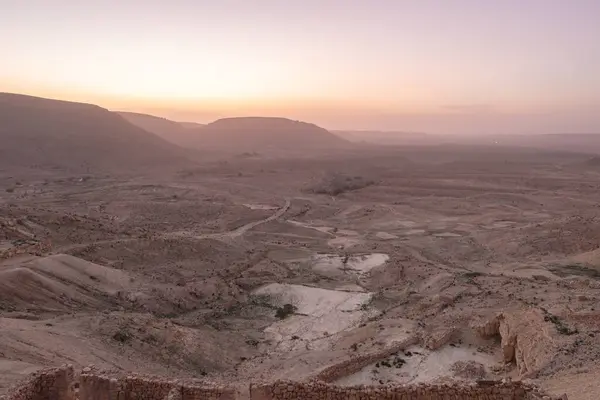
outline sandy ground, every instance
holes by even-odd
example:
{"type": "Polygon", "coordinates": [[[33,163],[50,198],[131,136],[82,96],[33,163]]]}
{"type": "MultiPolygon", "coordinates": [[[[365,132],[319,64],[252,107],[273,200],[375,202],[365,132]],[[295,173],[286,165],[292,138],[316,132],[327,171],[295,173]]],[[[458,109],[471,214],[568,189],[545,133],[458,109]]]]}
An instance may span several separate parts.
{"type": "Polygon", "coordinates": [[[596,366],[589,368],[583,368],[572,371],[566,371],[547,381],[543,385],[545,389],[554,394],[559,395],[566,393],[569,399],[586,400],[590,400],[597,399],[600,392],[600,382],[598,379],[600,369],[596,366]]]}
{"type": "Polygon", "coordinates": [[[292,304],[295,308],[294,314],[268,327],[266,331],[278,345],[278,350],[284,350],[291,347],[308,346],[314,341],[356,327],[370,315],[368,311],[368,305],[374,294],[359,292],[332,290],[296,285],[285,285],[273,283],[257,290],[253,293],[258,296],[266,296],[273,305],[280,307],[286,304],[292,304]]]}

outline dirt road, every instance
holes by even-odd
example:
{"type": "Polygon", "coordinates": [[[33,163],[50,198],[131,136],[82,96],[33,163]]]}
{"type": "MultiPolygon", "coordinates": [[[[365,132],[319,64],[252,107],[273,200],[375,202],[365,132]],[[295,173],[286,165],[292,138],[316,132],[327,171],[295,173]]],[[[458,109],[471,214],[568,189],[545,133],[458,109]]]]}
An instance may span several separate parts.
{"type": "MultiPolygon", "coordinates": [[[[196,239],[214,239],[219,240],[234,239],[243,235],[248,231],[258,226],[280,218],[290,207],[291,203],[290,199],[285,198],[285,205],[277,210],[270,216],[264,219],[248,223],[231,231],[196,235],[191,235],[187,232],[170,232],[159,236],[163,238],[170,239],[180,237],[192,237],[196,239]]],[[[140,238],[123,237],[115,239],[69,245],[54,249],[53,253],[65,253],[92,245],[96,244],[99,245],[111,243],[116,243],[131,242],[141,240],[140,238]]]]}
{"type": "Polygon", "coordinates": [[[290,207],[291,203],[290,199],[285,198],[285,205],[279,209],[267,218],[249,223],[242,226],[231,231],[221,233],[204,235],[200,235],[201,238],[228,239],[240,237],[248,231],[260,225],[277,219],[281,217],[290,207]]]}

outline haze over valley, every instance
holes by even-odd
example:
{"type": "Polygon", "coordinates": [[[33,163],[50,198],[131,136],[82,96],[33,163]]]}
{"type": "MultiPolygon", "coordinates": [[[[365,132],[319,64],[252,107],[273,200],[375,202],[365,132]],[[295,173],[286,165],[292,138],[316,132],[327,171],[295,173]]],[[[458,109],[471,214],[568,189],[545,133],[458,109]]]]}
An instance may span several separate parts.
{"type": "Polygon", "coordinates": [[[600,102],[597,3],[592,1],[414,2],[273,2],[229,2],[1,1],[0,34],[8,40],[0,70],[0,396],[1,400],[198,399],[250,400],[341,399],[432,399],[597,400],[600,395],[600,208],[600,102]]]}

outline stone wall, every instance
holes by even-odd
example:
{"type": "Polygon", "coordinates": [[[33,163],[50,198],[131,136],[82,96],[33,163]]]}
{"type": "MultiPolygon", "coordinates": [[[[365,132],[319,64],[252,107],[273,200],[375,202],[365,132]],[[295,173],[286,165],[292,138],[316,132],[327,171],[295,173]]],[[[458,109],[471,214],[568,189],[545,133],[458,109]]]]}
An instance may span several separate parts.
{"type": "MultiPolygon", "coordinates": [[[[427,385],[428,384],[343,387],[317,381],[305,382],[283,381],[249,385],[249,393],[244,396],[231,387],[224,387],[201,381],[185,381],[143,376],[131,376],[121,377],[83,372],[79,377],[74,376],[73,367],[68,366],[56,369],[44,370],[33,375],[0,399],[1,400],[243,400],[415,400],[550,400],[557,399],[543,393],[536,385],[520,382],[481,382],[477,384],[427,385]]],[[[559,398],[565,400],[566,396],[559,398]]]]}
{"type": "Polygon", "coordinates": [[[428,349],[433,351],[439,349],[444,346],[450,342],[459,334],[460,330],[457,326],[450,327],[445,327],[439,328],[430,333],[423,338],[423,345],[428,349]]]}
{"type": "Polygon", "coordinates": [[[42,370],[33,374],[26,380],[9,391],[7,395],[0,397],[1,400],[74,400],[74,395],[72,385],[74,378],[74,372],[72,366],[67,366],[59,368],[42,370]]]}
{"type": "Polygon", "coordinates": [[[5,396],[1,396],[0,400],[234,400],[238,397],[235,388],[224,387],[200,381],[189,381],[183,382],[178,380],[144,376],[131,376],[121,377],[99,374],[83,373],[76,379],[72,366],[66,366],[61,368],[44,370],[34,374],[13,389],[5,396]]]}
{"type": "Polygon", "coordinates": [[[119,378],[105,375],[81,374],[80,381],[78,399],[83,400],[236,400],[236,389],[209,384],[204,382],[182,382],[178,380],[173,380],[154,377],[138,376],[130,376],[119,378]]]}
{"type": "Polygon", "coordinates": [[[371,364],[391,356],[396,353],[403,350],[412,345],[419,343],[420,339],[419,337],[414,336],[380,351],[371,352],[358,355],[347,360],[321,370],[314,378],[319,381],[326,382],[332,382],[343,377],[350,375],[359,371],[365,367],[371,364]]]}
{"type": "Polygon", "coordinates": [[[494,383],[479,385],[435,385],[385,386],[371,387],[367,386],[347,387],[341,387],[319,382],[302,383],[294,382],[279,381],[271,384],[257,385],[251,385],[250,390],[251,400],[533,400],[552,399],[533,385],[529,385],[518,382],[494,383]]]}

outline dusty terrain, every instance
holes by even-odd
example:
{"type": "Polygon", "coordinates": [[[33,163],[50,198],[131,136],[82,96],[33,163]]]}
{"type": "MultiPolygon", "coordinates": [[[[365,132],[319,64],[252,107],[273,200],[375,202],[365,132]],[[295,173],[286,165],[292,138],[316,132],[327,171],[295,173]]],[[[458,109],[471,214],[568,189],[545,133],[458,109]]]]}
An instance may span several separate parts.
{"type": "Polygon", "coordinates": [[[327,158],[318,154],[294,159],[232,157],[158,174],[84,174],[56,171],[38,176],[13,169],[0,178],[0,392],[20,377],[39,368],[71,363],[81,368],[93,363],[97,368],[226,381],[324,378],[340,385],[465,381],[529,378],[556,394],[568,393],[570,399],[597,399],[600,395],[597,364],[600,353],[600,212],[597,201],[600,171],[585,154],[461,146],[350,149],[327,158]],[[332,372],[336,365],[356,359],[354,371],[332,372]]]}

